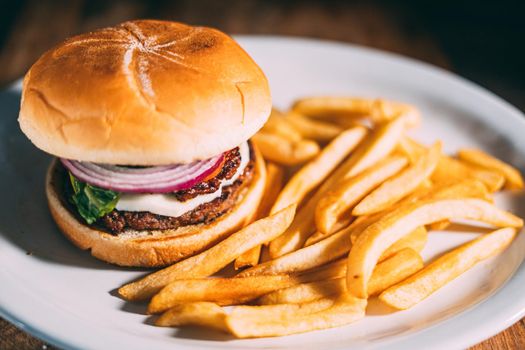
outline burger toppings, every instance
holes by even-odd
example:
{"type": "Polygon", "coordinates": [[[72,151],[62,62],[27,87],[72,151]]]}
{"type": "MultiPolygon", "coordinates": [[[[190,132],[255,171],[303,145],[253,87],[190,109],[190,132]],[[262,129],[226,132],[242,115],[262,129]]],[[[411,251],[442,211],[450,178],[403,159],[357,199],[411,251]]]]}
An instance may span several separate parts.
{"type": "Polygon", "coordinates": [[[179,201],[174,195],[168,194],[139,194],[123,193],[115,208],[120,211],[146,211],[165,216],[177,217],[185,213],[194,209],[204,203],[210,202],[216,198],[220,197],[222,192],[223,187],[232,185],[243,172],[250,158],[248,143],[243,143],[239,148],[241,162],[233,176],[228,179],[222,179],[217,189],[213,192],[199,195],[191,199],[184,201],[179,201]]]}
{"type": "Polygon", "coordinates": [[[102,227],[112,233],[116,234],[130,230],[138,231],[149,230],[160,230],[175,229],[179,227],[198,224],[207,224],[226,213],[237,203],[240,193],[251,177],[253,167],[249,165],[245,170],[242,176],[238,178],[234,184],[223,188],[221,196],[212,201],[200,205],[196,208],[177,217],[164,216],[145,211],[138,212],[134,211],[123,211],[115,210],[99,219],[97,225],[102,227]]]}
{"type": "Polygon", "coordinates": [[[63,159],[61,159],[62,164],[78,179],[91,185],[119,192],[138,193],[166,193],[189,188],[202,181],[211,174],[223,164],[223,154],[203,161],[198,161],[188,164],[180,164],[165,166],[161,166],[138,168],[105,164],[100,164],[63,159]]]}
{"type": "Polygon", "coordinates": [[[119,193],[109,190],[102,189],[80,181],[69,173],[69,178],[73,192],[70,199],[77,209],[79,214],[83,217],[88,224],[92,224],[99,218],[112,211],[115,207],[119,198],[119,193]]]}
{"type": "MultiPolygon", "coordinates": [[[[84,175],[88,173],[87,169],[94,169],[90,163],[65,161],[62,162],[69,172],[71,187],[70,201],[74,204],[79,213],[89,225],[94,223],[115,233],[128,229],[142,230],[147,229],[165,229],[211,221],[224,213],[235,204],[239,192],[247,177],[251,177],[252,159],[249,145],[246,141],[241,146],[214,158],[220,159],[218,168],[213,166],[204,178],[199,174],[200,181],[189,180],[193,185],[188,188],[180,189],[163,193],[152,192],[146,193],[138,192],[137,187],[130,191],[114,191],[114,185],[110,188],[103,188],[95,185],[92,179],[86,183],[77,177],[79,167],[84,175]],[[71,171],[72,164],[76,172],[71,171]],[[76,166],[80,163],[81,167],[76,166]]],[[[94,176],[97,182],[104,181],[100,174],[111,174],[113,184],[116,184],[114,172],[118,172],[117,178],[125,174],[123,181],[118,181],[119,186],[129,185],[129,178],[134,178],[138,174],[151,174],[153,168],[165,168],[160,172],[168,172],[167,167],[131,168],[101,165],[96,165],[98,174],[94,176]]],[[[144,182],[140,185],[140,189],[156,187],[144,182]]],[[[134,184],[139,183],[134,179],[134,184]]]]}

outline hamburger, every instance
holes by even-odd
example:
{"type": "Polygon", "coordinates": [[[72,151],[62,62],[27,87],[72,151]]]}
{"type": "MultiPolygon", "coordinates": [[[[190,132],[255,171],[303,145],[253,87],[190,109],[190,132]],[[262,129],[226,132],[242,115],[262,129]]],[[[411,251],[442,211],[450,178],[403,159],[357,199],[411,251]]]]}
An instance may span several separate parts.
{"type": "Polygon", "coordinates": [[[45,186],[50,212],[59,229],[78,247],[107,262],[123,266],[154,267],[167,265],[205,250],[252,220],[263,191],[265,176],[264,163],[255,146],[249,140],[265,123],[271,111],[271,99],[267,79],[259,67],[232,38],[217,30],[164,21],[138,20],[72,37],[41,56],[24,77],[19,123],[21,129],[35,146],[55,157],[48,170],[45,186]]]}

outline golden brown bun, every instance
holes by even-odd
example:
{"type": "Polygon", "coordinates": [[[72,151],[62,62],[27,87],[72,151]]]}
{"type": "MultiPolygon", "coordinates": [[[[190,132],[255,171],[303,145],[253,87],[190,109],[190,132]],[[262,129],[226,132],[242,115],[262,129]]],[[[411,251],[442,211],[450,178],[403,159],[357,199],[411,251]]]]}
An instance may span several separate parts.
{"type": "Polygon", "coordinates": [[[235,207],[229,212],[218,219],[207,225],[196,225],[183,227],[175,230],[157,231],[143,231],[115,236],[88,226],[78,220],[64,205],[59,184],[61,180],[56,178],[58,173],[55,169],[56,161],[51,164],[48,170],[46,181],[46,193],[51,214],[60,229],[70,241],[83,250],[90,249],[93,256],[107,262],[123,266],[148,267],[158,267],[168,265],[200,252],[215,244],[240,228],[252,219],[263,193],[266,175],[263,158],[257,153],[253,178],[249,185],[243,190],[235,207]]]}
{"type": "Polygon", "coordinates": [[[147,20],[137,20],[71,38],[44,54],[25,75],[19,121],[22,130],[38,148],[59,157],[92,162],[133,165],[153,165],[189,162],[214,156],[237,146],[251,137],[267,120],[271,107],[271,99],[267,80],[262,71],[241,47],[231,38],[218,30],[202,27],[193,27],[174,22],[147,20]]]}

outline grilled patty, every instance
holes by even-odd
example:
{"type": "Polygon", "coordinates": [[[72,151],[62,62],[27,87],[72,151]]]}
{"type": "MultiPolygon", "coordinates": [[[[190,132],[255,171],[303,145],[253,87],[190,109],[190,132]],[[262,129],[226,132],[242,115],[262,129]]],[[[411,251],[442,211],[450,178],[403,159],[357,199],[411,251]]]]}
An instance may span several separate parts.
{"type": "Polygon", "coordinates": [[[220,172],[214,177],[197,184],[192,187],[191,188],[174,192],[173,194],[179,201],[183,202],[196,197],[201,194],[206,194],[215,192],[219,187],[222,180],[231,178],[236,172],[241,162],[241,158],[239,149],[238,147],[229,151],[224,154],[224,161],[220,172]]]}
{"type": "MultiPolygon", "coordinates": [[[[250,152],[250,159],[244,171],[233,184],[222,188],[222,195],[210,202],[201,204],[196,208],[178,217],[165,216],[147,212],[135,212],[114,210],[102,217],[94,224],[97,228],[115,235],[130,230],[159,230],[176,229],[180,227],[198,224],[207,224],[229,211],[236,203],[241,191],[252,181],[254,165],[254,152],[251,144],[249,142],[250,152]]],[[[212,193],[218,189],[222,180],[231,178],[236,172],[241,160],[239,149],[237,148],[226,153],[222,168],[217,175],[188,189],[175,192],[172,194],[180,201],[184,202],[201,194],[212,193]]],[[[63,169],[66,185],[66,198],[71,190],[69,182],[66,176],[67,172],[63,169]]],[[[71,203],[67,204],[76,214],[76,208],[71,208],[71,203]]]]}

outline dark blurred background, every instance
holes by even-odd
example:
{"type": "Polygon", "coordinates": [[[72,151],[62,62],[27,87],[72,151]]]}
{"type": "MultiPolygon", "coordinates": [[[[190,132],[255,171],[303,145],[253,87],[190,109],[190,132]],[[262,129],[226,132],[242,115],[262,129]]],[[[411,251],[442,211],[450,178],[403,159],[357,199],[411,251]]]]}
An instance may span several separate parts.
{"type": "Polygon", "coordinates": [[[199,1],[123,1],[80,0],[46,1],[42,0],[0,2],[0,87],[21,76],[38,56],[52,45],[69,36],[133,18],[154,18],[175,20],[216,27],[231,34],[265,34],[302,36],[343,41],[399,53],[449,69],[488,88],[524,110],[525,106],[525,1],[460,1],[417,1],[374,0],[370,1],[279,1],[275,0],[199,1]]]}
{"type": "MultiPolygon", "coordinates": [[[[133,1],[71,0],[46,1],[42,0],[10,1],[0,0],[0,88],[21,77],[35,60],[47,49],[69,36],[136,18],[151,18],[175,20],[197,25],[212,26],[231,34],[264,34],[298,36],[335,40],[376,48],[401,54],[427,62],[457,73],[491,90],[521,109],[525,111],[525,1],[444,0],[432,1],[419,0],[319,1],[236,0],[232,1],[190,0],[133,1]]],[[[51,348],[0,319],[0,349],[47,349],[51,348]]],[[[523,348],[525,341],[525,323],[522,319],[518,324],[499,335],[475,347],[476,350],[487,349],[523,348]]]]}

